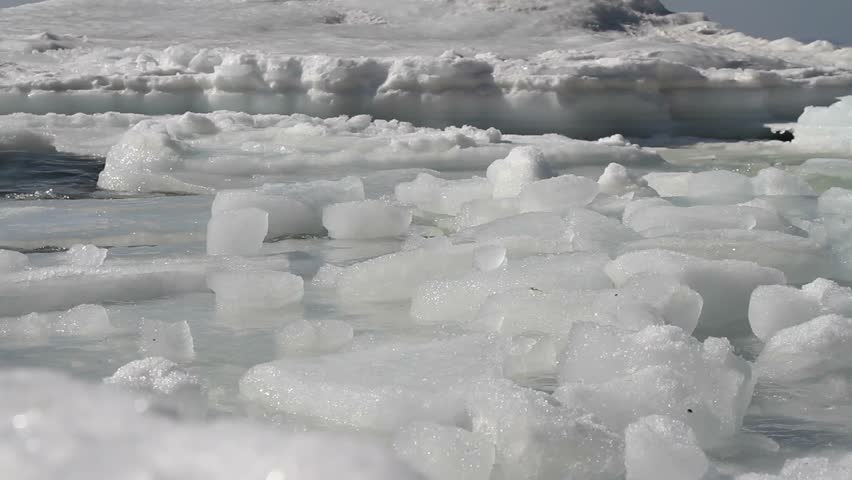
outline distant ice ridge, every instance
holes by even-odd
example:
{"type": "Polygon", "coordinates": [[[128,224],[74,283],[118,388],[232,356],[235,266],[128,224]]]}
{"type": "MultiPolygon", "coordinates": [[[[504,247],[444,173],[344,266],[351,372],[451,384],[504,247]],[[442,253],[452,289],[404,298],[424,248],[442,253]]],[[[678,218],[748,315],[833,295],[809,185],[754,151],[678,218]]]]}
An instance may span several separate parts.
{"type": "Polygon", "coordinates": [[[8,51],[10,60],[0,67],[0,113],[89,113],[114,111],[155,115],[222,110],[280,114],[301,113],[324,117],[361,114],[437,127],[468,124],[513,133],[559,132],[577,138],[595,138],[615,133],[637,136],[661,134],[738,138],[766,135],[765,123],[793,121],[806,105],[823,105],[852,90],[852,52],[821,41],[805,45],[790,39],[769,42],[729,31],[694,14],[668,14],[658,1],[586,0],[463,1],[450,4],[442,2],[339,0],[319,2],[250,2],[210,1],[201,10],[185,2],[168,2],[141,18],[134,2],[88,5],[92,0],[53,0],[6,11],[0,22],[0,51],[8,51]],[[57,8],[74,14],[57,24],[52,14],[57,8]],[[186,29],[190,17],[196,26],[186,29]]]}

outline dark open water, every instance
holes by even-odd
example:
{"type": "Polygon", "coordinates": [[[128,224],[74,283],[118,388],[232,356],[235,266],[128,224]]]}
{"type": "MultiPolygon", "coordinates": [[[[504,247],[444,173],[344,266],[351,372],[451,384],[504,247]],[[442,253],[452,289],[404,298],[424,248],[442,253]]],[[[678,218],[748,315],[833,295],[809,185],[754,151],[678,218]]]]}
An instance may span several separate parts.
{"type": "Polygon", "coordinates": [[[36,153],[5,151],[0,151],[0,198],[15,199],[56,198],[66,198],[71,199],[91,197],[97,190],[97,178],[104,166],[104,159],[100,157],[75,155],[66,153],[36,153]]]}

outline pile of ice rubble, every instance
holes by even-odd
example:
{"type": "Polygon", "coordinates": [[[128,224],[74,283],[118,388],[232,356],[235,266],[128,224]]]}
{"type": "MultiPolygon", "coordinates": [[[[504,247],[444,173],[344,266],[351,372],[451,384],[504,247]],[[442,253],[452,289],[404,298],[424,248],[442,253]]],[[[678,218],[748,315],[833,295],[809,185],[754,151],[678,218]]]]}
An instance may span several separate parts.
{"type": "MultiPolygon", "coordinates": [[[[346,471],[348,478],[519,479],[593,478],[664,479],[725,478],[724,461],[745,445],[769,454],[779,448],[774,441],[741,430],[757,383],[809,387],[828,402],[849,395],[852,289],[834,283],[852,279],[848,224],[852,192],[835,187],[818,196],[805,180],[809,171],[765,169],[751,178],[727,170],[643,175],[611,162],[598,179],[559,173],[551,158],[536,146],[521,146],[489,164],[484,177],[447,180],[423,171],[377,198],[369,198],[361,177],[217,190],[205,234],[207,255],[112,258],[106,249],[80,244],[32,263],[28,254],[0,251],[0,337],[34,345],[58,338],[106,338],[119,330],[102,304],[139,301],[195,292],[215,292],[215,310],[242,317],[280,312],[298,306],[306,296],[328,293],[343,307],[398,305],[397,330],[370,333],[342,319],[292,321],[279,330],[275,341],[283,358],[248,369],[238,384],[242,397],[259,408],[362,433],[280,433],[229,423],[186,425],[138,413],[152,408],[185,409],[207,403],[205,383],[176,364],[194,357],[196,349],[187,323],[142,322],[138,347],[145,358],[122,367],[107,382],[147,394],[138,400],[43,373],[2,373],[3,390],[19,392],[0,403],[6,434],[0,436],[0,469],[16,478],[60,472],[99,453],[127,460],[105,463],[97,476],[119,476],[151,467],[171,478],[234,478],[256,468],[262,478],[329,478],[346,471]],[[277,239],[326,234],[335,242],[392,239],[396,250],[367,260],[325,263],[314,276],[293,273],[286,258],[267,255],[277,239]],[[751,330],[765,344],[754,364],[738,356],[728,339],[748,335],[751,330]],[[189,444],[196,454],[159,464],[155,459],[189,444]]],[[[849,458],[789,462],[779,477],[746,474],[742,478],[844,478],[849,458]]],[[[607,145],[615,158],[628,146],[607,145]]]]}

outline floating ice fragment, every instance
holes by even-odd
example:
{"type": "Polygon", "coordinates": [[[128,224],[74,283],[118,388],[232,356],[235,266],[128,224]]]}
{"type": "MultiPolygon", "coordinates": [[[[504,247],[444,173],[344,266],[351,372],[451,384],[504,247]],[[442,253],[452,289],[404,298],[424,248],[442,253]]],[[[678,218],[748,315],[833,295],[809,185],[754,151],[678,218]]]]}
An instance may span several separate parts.
{"type": "Polygon", "coordinates": [[[437,214],[456,215],[464,204],[471,201],[491,198],[493,191],[491,183],[486,179],[479,177],[461,180],[444,180],[426,173],[420,173],[413,181],[400,183],[394,189],[396,198],[402,203],[415,206],[421,210],[437,214]]]}
{"type": "Polygon", "coordinates": [[[332,352],[341,349],[351,342],[353,338],[353,329],[351,325],[341,320],[322,320],[312,321],[300,319],[287,324],[278,334],[277,341],[280,351],[285,354],[312,354],[332,352]]]}
{"type": "Polygon", "coordinates": [[[484,246],[476,249],[474,253],[474,266],[481,271],[489,271],[497,269],[506,264],[506,256],[507,252],[505,248],[500,246],[493,245],[491,246],[484,246]]]}
{"type": "Polygon", "coordinates": [[[628,426],[625,432],[625,446],[626,480],[701,480],[709,467],[708,459],[697,443],[693,430],[683,422],[661,415],[654,415],[642,418],[628,426]]]}
{"type": "Polygon", "coordinates": [[[433,280],[418,287],[412,299],[411,315],[418,323],[433,324],[448,322],[465,323],[473,319],[480,307],[491,295],[517,288],[535,288],[543,291],[552,288],[574,289],[589,288],[606,288],[611,286],[611,282],[603,272],[603,266],[609,259],[605,255],[585,253],[575,253],[550,256],[537,256],[525,258],[509,263],[505,269],[486,271],[475,271],[454,278],[433,280]]]}
{"type": "Polygon", "coordinates": [[[560,212],[572,207],[579,207],[587,205],[597,196],[599,189],[598,184],[589,178],[572,175],[563,175],[536,181],[523,186],[519,195],[519,205],[521,213],[532,212],[560,212]]]}
{"type": "Polygon", "coordinates": [[[116,385],[133,390],[151,391],[169,396],[183,389],[194,390],[200,389],[200,380],[196,377],[183,370],[175,363],[165,358],[159,357],[148,357],[143,359],[132,361],[122,366],[110,377],[104,379],[104,383],[116,385]]]}
{"type": "Polygon", "coordinates": [[[705,334],[737,332],[745,329],[749,302],[752,290],[761,285],[786,284],[786,278],[781,271],[761,266],[755,263],[735,260],[710,260],[665,250],[643,250],[622,255],[606,266],[606,271],[616,285],[623,285],[635,274],[656,274],[670,277],[689,286],[702,296],[703,306],[697,329],[705,334]]]}
{"type": "Polygon", "coordinates": [[[253,255],[259,252],[268,230],[268,212],[255,208],[245,208],[218,213],[214,213],[208,224],[207,231],[207,254],[212,255],[253,255]]]}
{"type": "Polygon", "coordinates": [[[445,340],[433,340],[422,343],[391,342],[370,348],[309,358],[291,357],[253,367],[240,380],[240,393],[248,399],[272,410],[313,417],[338,424],[370,429],[394,430],[413,421],[422,420],[448,424],[462,424],[467,416],[465,397],[474,379],[499,376],[502,349],[494,338],[481,335],[469,335],[445,340]]]}
{"type": "Polygon", "coordinates": [[[472,270],[475,247],[470,245],[449,245],[442,243],[434,248],[418,248],[385,255],[349,266],[341,274],[337,283],[337,291],[342,300],[349,302],[388,302],[408,300],[420,285],[434,279],[458,275],[472,270]]]}
{"type": "Polygon", "coordinates": [[[821,315],[829,314],[852,315],[852,288],[839,286],[836,282],[824,279],[818,279],[813,282],[805,285],[800,289],[791,286],[775,285],[759,286],[752,293],[749,306],[749,320],[752,330],[759,339],[767,341],[778,331],[803,323],[821,315]]]}
{"type": "Polygon", "coordinates": [[[69,263],[74,266],[85,267],[98,267],[103,264],[108,254],[108,250],[104,248],[99,248],[94,245],[75,244],[69,248],[66,254],[69,263]]]}
{"type": "Polygon", "coordinates": [[[578,407],[593,413],[605,424],[618,431],[645,416],[653,414],[667,415],[690,426],[695,432],[700,445],[704,448],[722,445],[738,433],[755,385],[750,364],[734,355],[732,347],[726,339],[708,338],[702,343],[675,326],[650,326],[636,333],[593,323],[578,322],[573,325],[560,363],[559,388],[555,395],[564,404],[578,407]]]}
{"type": "Polygon", "coordinates": [[[138,344],[139,352],[147,356],[158,356],[177,361],[191,359],[195,357],[194,343],[189,324],[185,321],[172,323],[156,320],[143,319],[141,323],[138,344]]]}
{"type": "Polygon", "coordinates": [[[261,309],[276,309],[300,302],[304,294],[304,282],[301,277],[287,272],[273,271],[239,271],[235,272],[214,272],[207,275],[207,286],[216,293],[216,305],[218,310],[261,309]]]}
{"type": "Polygon", "coordinates": [[[514,197],[521,193],[522,188],[527,184],[554,176],[552,170],[545,159],[545,155],[541,150],[534,147],[516,147],[505,158],[494,161],[488,168],[486,174],[488,179],[493,186],[493,194],[494,198],[514,197]]]}
{"type": "Polygon", "coordinates": [[[471,432],[455,426],[447,426],[423,422],[415,422],[400,429],[393,437],[393,445],[396,452],[416,470],[424,474],[427,480],[466,479],[464,480],[489,480],[495,460],[495,447],[483,435],[471,432]]]}
{"type": "Polygon", "coordinates": [[[5,337],[27,342],[36,342],[45,341],[52,337],[66,337],[100,339],[105,337],[114,332],[113,328],[106,310],[103,306],[84,304],[63,312],[33,313],[16,318],[0,318],[0,338],[5,337]]]}
{"type": "Polygon", "coordinates": [[[330,205],[324,208],[322,216],[322,223],[329,233],[329,237],[336,239],[371,239],[402,236],[407,232],[412,220],[412,215],[409,209],[396,206],[378,200],[364,200],[366,201],[339,203],[330,205]]]}
{"type": "MultiPolygon", "coordinates": [[[[816,393],[815,384],[820,381],[831,381],[833,377],[848,378],[848,372],[852,365],[852,319],[836,315],[824,315],[801,324],[786,328],[775,333],[767,342],[756,361],[755,370],[761,380],[782,384],[805,382],[813,388],[811,393],[816,393]]],[[[848,393],[848,388],[844,388],[840,396],[844,398],[848,393]]]]}
{"type": "Polygon", "coordinates": [[[268,213],[268,229],[266,235],[267,239],[298,235],[320,235],[326,232],[322,223],[323,208],[334,203],[364,200],[364,185],[359,177],[346,177],[337,181],[321,180],[307,182],[280,184],[267,184],[251,189],[222,190],[217,193],[211,208],[214,216],[232,210],[248,208],[257,208],[268,213]]]}

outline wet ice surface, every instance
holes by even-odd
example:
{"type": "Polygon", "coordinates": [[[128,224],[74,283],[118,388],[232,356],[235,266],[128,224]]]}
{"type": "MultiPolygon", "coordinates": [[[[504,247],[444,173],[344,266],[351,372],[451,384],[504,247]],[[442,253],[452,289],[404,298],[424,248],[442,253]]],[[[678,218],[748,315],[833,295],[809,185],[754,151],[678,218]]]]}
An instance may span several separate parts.
{"type": "Polygon", "coordinates": [[[50,1],[4,12],[0,20],[0,105],[0,146],[0,471],[14,478],[67,478],[452,479],[847,479],[852,468],[852,243],[852,159],[849,98],[852,52],[823,42],[765,41],[740,35],[695,15],[667,15],[654,0],[399,2],[164,2],[151,12],[139,12],[137,2],[50,1]],[[769,137],[765,123],[792,122],[793,141],[735,139],[769,137]],[[174,20],[192,14],[193,29],[176,29],[174,20]]]}

